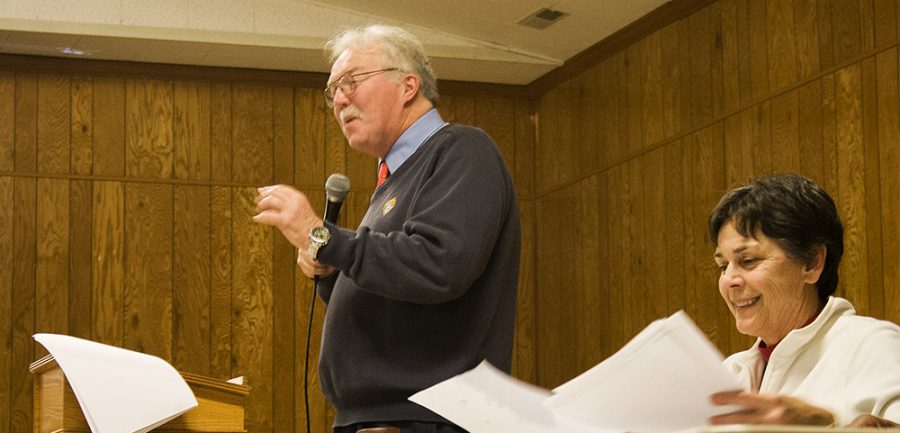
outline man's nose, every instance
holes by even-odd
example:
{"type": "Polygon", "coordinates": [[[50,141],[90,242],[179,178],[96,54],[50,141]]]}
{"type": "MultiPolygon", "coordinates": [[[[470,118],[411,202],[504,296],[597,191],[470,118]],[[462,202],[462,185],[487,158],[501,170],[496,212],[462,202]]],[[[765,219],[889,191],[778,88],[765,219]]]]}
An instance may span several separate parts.
{"type": "Polygon", "coordinates": [[[335,90],[333,99],[332,101],[335,108],[341,108],[346,107],[349,103],[349,98],[344,92],[339,85],[335,90]]]}

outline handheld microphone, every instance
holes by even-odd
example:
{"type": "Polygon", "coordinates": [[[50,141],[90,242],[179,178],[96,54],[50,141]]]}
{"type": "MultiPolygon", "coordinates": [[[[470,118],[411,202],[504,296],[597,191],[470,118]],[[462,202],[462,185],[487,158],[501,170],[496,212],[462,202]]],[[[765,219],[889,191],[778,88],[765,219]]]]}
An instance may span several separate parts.
{"type": "MultiPolygon", "coordinates": [[[[349,180],[344,174],[334,173],[330,175],[325,184],[326,194],[326,207],[323,219],[333,224],[337,223],[339,212],[345,198],[350,188],[350,184],[349,180]]],[[[306,342],[306,354],[304,364],[304,397],[307,429],[307,433],[311,432],[308,385],[310,344],[312,324],[315,306],[315,297],[318,290],[319,276],[313,278],[314,283],[310,303],[310,312],[308,319],[306,342]]]]}
{"type": "Polygon", "coordinates": [[[350,183],[348,178],[344,174],[335,173],[330,175],[325,184],[326,194],[326,207],[323,219],[333,224],[337,223],[339,212],[345,198],[350,188],[350,183]]]}

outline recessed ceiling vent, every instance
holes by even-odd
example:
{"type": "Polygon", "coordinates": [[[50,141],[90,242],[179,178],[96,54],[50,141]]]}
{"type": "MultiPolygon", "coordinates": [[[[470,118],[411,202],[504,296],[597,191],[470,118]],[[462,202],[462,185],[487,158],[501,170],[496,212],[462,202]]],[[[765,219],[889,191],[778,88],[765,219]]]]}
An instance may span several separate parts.
{"type": "Polygon", "coordinates": [[[569,14],[564,12],[547,8],[543,8],[518,22],[518,24],[537,29],[542,30],[548,27],[563,18],[569,14]]]}

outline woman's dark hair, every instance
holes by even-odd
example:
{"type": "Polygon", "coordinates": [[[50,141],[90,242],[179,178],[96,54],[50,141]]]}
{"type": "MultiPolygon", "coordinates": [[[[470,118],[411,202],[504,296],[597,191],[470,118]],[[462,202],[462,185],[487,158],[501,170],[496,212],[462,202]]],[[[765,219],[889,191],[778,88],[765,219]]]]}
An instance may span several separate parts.
{"type": "Polygon", "coordinates": [[[775,241],[791,259],[808,264],[815,257],[817,245],[824,245],[826,249],[824,268],[816,285],[819,299],[824,302],[837,289],[839,264],[843,251],[843,227],[832,198],[812,180],[798,174],[789,173],[753,178],[745,185],[734,188],[723,196],[708,218],[708,226],[713,246],[717,245],[718,236],[722,226],[732,220],[737,232],[746,237],[755,237],[758,231],[775,241]]]}

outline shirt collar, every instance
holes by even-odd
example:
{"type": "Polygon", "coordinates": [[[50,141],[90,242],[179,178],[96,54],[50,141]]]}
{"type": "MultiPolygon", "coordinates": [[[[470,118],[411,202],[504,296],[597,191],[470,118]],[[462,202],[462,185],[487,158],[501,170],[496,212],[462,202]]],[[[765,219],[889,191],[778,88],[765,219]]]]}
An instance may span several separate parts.
{"type": "MultiPolygon", "coordinates": [[[[764,342],[760,338],[757,348],[760,354],[763,358],[766,363],[768,363],[772,353],[775,349],[778,343],[769,346],[764,342]]],[[[817,319],[823,310],[823,308],[821,308],[802,325],[798,329],[802,329],[811,324],[817,319]]]]}
{"type": "Polygon", "coordinates": [[[394,173],[398,168],[436,132],[447,124],[441,117],[436,109],[432,108],[428,112],[418,119],[405,131],[402,134],[394,144],[384,159],[389,169],[390,173],[394,173]]]}

